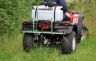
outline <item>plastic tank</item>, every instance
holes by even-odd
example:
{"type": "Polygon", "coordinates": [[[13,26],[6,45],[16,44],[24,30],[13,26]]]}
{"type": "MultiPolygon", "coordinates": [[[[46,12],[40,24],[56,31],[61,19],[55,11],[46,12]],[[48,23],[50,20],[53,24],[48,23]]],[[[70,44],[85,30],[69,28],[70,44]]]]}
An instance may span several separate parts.
{"type": "Polygon", "coordinates": [[[32,11],[32,18],[34,21],[43,20],[47,20],[45,21],[49,20],[53,22],[54,20],[57,21],[62,21],[63,17],[63,11],[61,9],[62,7],[61,6],[51,7],[46,6],[42,5],[40,6],[34,6],[34,9],[32,11]]]}

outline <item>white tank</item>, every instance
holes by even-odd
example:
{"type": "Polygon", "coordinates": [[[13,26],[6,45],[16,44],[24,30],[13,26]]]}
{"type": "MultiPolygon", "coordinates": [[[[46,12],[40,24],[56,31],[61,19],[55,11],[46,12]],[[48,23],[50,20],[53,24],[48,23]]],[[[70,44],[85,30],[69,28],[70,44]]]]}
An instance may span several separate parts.
{"type": "Polygon", "coordinates": [[[32,18],[34,21],[38,20],[36,21],[41,20],[47,20],[45,21],[49,20],[53,22],[54,20],[57,21],[62,21],[63,17],[63,11],[60,9],[63,7],[59,6],[55,7],[50,7],[43,5],[39,6],[34,6],[34,9],[32,11],[32,18]]]}

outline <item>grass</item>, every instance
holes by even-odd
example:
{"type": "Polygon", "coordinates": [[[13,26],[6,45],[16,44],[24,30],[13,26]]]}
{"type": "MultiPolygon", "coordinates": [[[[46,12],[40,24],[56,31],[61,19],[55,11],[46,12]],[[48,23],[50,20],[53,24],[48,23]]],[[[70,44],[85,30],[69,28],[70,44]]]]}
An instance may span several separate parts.
{"type": "Polygon", "coordinates": [[[0,43],[0,61],[96,61],[96,51],[95,53],[96,47],[95,49],[96,43],[96,35],[91,35],[87,38],[89,39],[84,40],[84,41],[77,45],[77,49],[73,54],[65,55],[60,54],[60,52],[59,48],[53,47],[50,48],[50,49],[47,47],[42,46],[35,49],[28,53],[27,53],[23,51],[22,42],[22,37],[23,39],[22,33],[21,35],[18,31],[17,34],[13,36],[10,37],[12,38],[7,39],[6,37],[5,40],[2,40],[4,41],[0,40],[0,41],[3,41],[0,43]],[[17,35],[18,33],[18,37],[17,35]]]}

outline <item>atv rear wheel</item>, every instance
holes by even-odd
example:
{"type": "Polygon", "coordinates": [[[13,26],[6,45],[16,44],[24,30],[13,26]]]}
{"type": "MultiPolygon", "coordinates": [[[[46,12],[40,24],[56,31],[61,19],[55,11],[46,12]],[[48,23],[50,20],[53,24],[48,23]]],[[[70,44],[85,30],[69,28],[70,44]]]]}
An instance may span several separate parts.
{"type": "Polygon", "coordinates": [[[75,51],[76,47],[76,36],[75,32],[72,32],[72,33],[62,38],[61,43],[61,50],[63,54],[69,54],[75,51]]]}
{"type": "Polygon", "coordinates": [[[23,45],[24,51],[28,52],[36,46],[34,40],[34,36],[32,34],[26,33],[24,34],[23,45]]]}

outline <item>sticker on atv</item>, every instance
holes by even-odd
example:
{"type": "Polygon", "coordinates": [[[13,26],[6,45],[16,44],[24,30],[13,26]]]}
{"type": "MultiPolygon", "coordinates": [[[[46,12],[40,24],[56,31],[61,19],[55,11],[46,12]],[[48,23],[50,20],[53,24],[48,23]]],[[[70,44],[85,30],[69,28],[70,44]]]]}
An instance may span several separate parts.
{"type": "Polygon", "coordinates": [[[73,18],[73,24],[78,24],[78,17],[77,16],[73,18]]]}
{"type": "Polygon", "coordinates": [[[78,24],[79,16],[78,14],[74,14],[72,15],[71,16],[71,20],[73,24],[78,24]]]}

